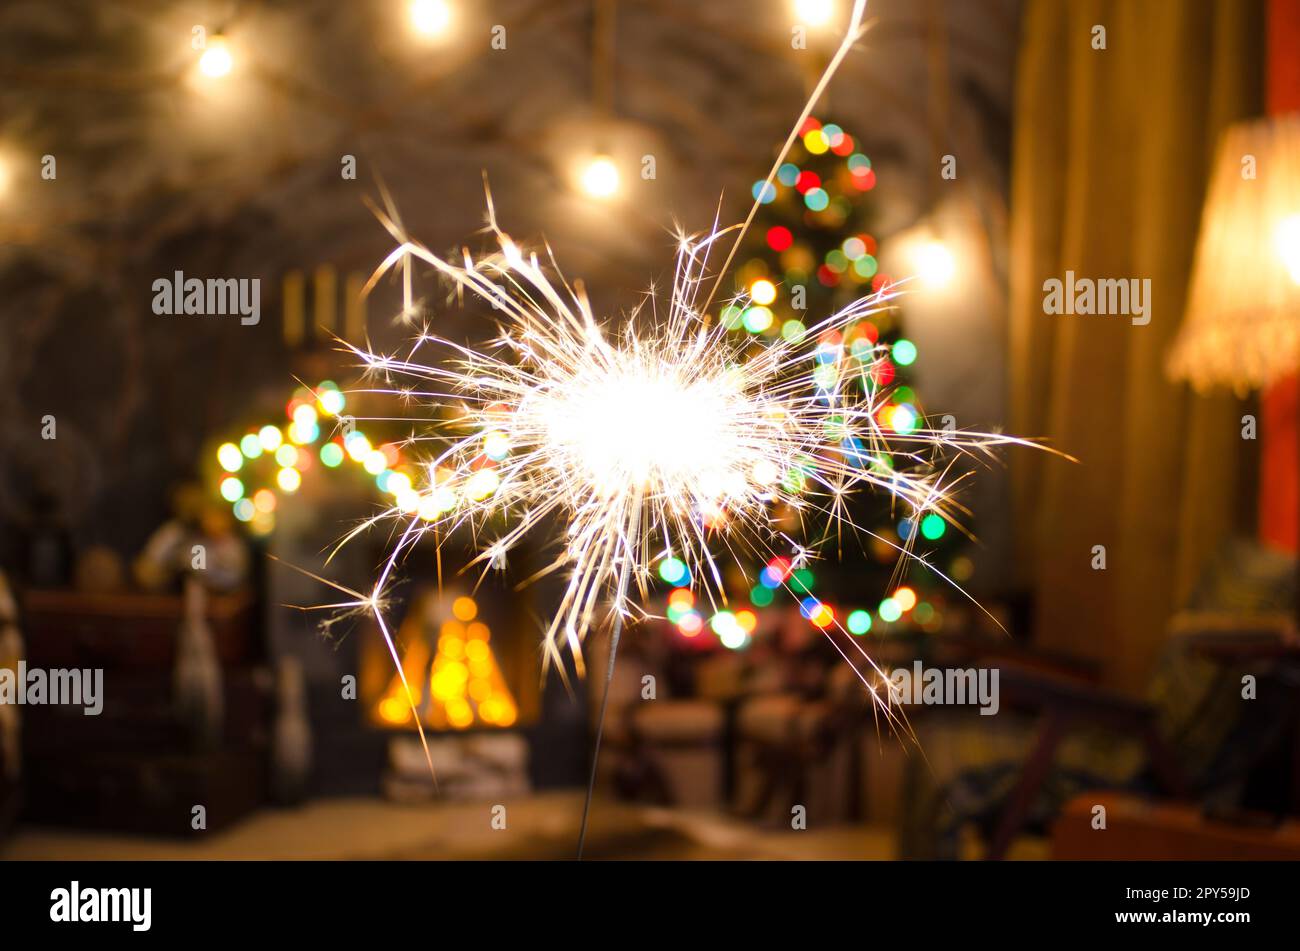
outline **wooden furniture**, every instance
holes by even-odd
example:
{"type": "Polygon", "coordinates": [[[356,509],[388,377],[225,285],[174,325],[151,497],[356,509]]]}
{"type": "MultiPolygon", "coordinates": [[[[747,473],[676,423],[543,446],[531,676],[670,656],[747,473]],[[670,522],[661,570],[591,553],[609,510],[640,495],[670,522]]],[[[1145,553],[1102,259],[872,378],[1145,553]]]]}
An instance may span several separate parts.
{"type": "MultiPolygon", "coordinates": [[[[1070,730],[1083,726],[1097,727],[1140,738],[1146,747],[1150,769],[1162,792],[1173,800],[1186,800],[1191,791],[1170,750],[1156,729],[1154,707],[1069,676],[1040,669],[1034,671],[1004,660],[1002,664],[1001,689],[1004,706],[1035,710],[1041,715],[1037,738],[1002,813],[986,857],[1001,859],[1022,827],[1051,766],[1059,744],[1070,730]]],[[[1221,665],[1227,677],[1235,666],[1252,659],[1281,662],[1300,672],[1300,640],[1287,616],[1252,616],[1188,611],[1175,616],[1169,633],[1187,638],[1188,649],[1221,665]]],[[[1292,800],[1294,813],[1300,814],[1300,721],[1293,723],[1292,800]]],[[[1196,812],[1190,805],[1180,807],[1196,812]]]]}
{"type": "MultiPolygon", "coordinates": [[[[1217,663],[1228,677],[1232,668],[1248,661],[1264,661],[1282,665],[1289,670],[1292,685],[1300,684],[1300,636],[1290,618],[1273,617],[1259,620],[1256,624],[1245,626],[1239,621],[1227,630],[1205,630],[1193,639],[1193,651],[1217,663]]],[[[1300,703],[1292,704],[1288,724],[1291,736],[1290,807],[1292,814],[1300,817],[1300,703]]]]}
{"type": "MultiPolygon", "coordinates": [[[[628,639],[620,649],[612,682],[597,776],[599,783],[615,790],[620,798],[688,809],[720,809],[726,788],[726,716],[723,704],[713,699],[673,697],[665,659],[647,638],[628,639]],[[654,685],[653,700],[646,693],[647,676],[654,685]]],[[[607,639],[602,636],[589,641],[589,724],[593,736],[596,730],[608,656],[607,639]]]]}
{"type": "Polygon", "coordinates": [[[251,594],[210,595],[204,614],[221,668],[222,726],[216,747],[202,745],[175,712],[173,677],[177,636],[184,610],[181,596],[134,593],[93,594],[66,591],[29,590],[23,600],[29,668],[103,668],[102,713],[87,717],[80,706],[39,705],[24,707],[26,820],[38,823],[153,834],[194,835],[194,806],[204,806],[206,831],[219,829],[241,819],[266,800],[268,744],[273,700],[251,594]]]}
{"type": "Polygon", "coordinates": [[[1053,764],[1059,745],[1070,731],[1084,727],[1109,729],[1119,734],[1139,737],[1145,745],[1153,773],[1164,791],[1175,798],[1186,798],[1189,788],[1173,756],[1156,728],[1155,709],[1148,704],[1087,684],[1038,671],[1028,672],[1003,662],[1000,677],[1001,702],[1004,709],[1018,708],[1036,710],[1041,716],[1037,736],[1017,782],[1007,799],[985,858],[996,860],[1004,857],[1012,842],[1022,829],[1053,764]]]}
{"type": "Polygon", "coordinates": [[[1225,860],[1300,860],[1300,821],[1291,819],[1278,823],[1261,816],[1256,823],[1245,820],[1233,822],[1212,819],[1192,804],[1149,800],[1129,794],[1107,793],[1087,793],[1070,800],[1054,823],[1051,834],[1051,858],[1067,860],[1159,860],[1186,861],[1225,860]],[[1098,805],[1105,807],[1106,829],[1093,829],[1093,809],[1098,805]]]}
{"type": "MultiPolygon", "coordinates": [[[[97,667],[170,672],[175,659],[176,632],[182,617],[182,597],[178,594],[115,593],[101,594],[61,590],[27,590],[22,599],[28,642],[29,664],[42,667],[97,667]]],[[[265,658],[254,632],[252,595],[246,591],[227,595],[215,594],[208,596],[206,615],[222,667],[251,666],[265,658]]]]}
{"type": "Polygon", "coordinates": [[[735,732],[737,775],[736,809],[740,815],[788,824],[793,806],[802,805],[819,824],[861,820],[863,808],[861,738],[873,717],[873,708],[853,670],[847,664],[830,668],[823,696],[807,698],[788,693],[772,693],[747,699],[738,710],[735,732]]]}

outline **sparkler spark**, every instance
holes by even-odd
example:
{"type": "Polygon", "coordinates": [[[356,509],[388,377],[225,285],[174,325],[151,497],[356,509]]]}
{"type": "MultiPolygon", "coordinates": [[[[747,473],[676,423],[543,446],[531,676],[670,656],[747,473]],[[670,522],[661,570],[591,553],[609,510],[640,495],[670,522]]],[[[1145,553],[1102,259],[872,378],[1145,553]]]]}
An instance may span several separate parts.
{"type": "Polygon", "coordinates": [[[873,381],[889,350],[885,344],[845,347],[843,330],[889,306],[899,288],[885,288],[827,317],[796,339],[766,339],[755,354],[696,305],[706,280],[709,252],[728,230],[679,238],[672,292],[614,324],[599,322],[580,285],[571,286],[535,253],[526,253],[498,228],[489,198],[489,225],[501,251],[455,265],[410,239],[388,214],[380,217],[401,242],[370,280],[411,259],[424,262],[501,313],[500,333],[488,347],[471,348],[440,338],[427,325],[402,357],[352,347],[380,392],[457,407],[454,420],[420,417],[412,443],[430,445],[426,484],[399,492],[394,506],[374,519],[397,518],[406,523],[384,569],[386,575],[426,533],[444,539],[463,525],[481,531],[489,515],[508,514],[506,533],[483,548],[478,561],[499,564],[516,544],[545,524],[563,524],[558,555],[544,571],[564,573],[567,586],[543,639],[546,663],[557,663],[566,647],[582,673],[582,639],[605,607],[618,616],[634,610],[629,592],[647,593],[653,562],[670,555],[683,561],[717,604],[725,604],[719,547],[731,553],[808,558],[810,547],[779,532],[774,514],[784,509],[862,535],[846,507],[850,494],[862,488],[886,493],[914,521],[933,513],[955,525],[961,513],[940,455],[987,450],[998,444],[1024,442],[1001,434],[918,429],[909,433],[888,432],[879,420],[890,392],[873,381]]]}
{"type": "MultiPolygon", "coordinates": [[[[843,331],[890,306],[901,285],[887,286],[812,325],[800,336],[736,340],[710,306],[758,204],[738,229],[715,227],[703,235],[678,234],[673,284],[666,294],[651,292],[622,320],[599,320],[579,282],[567,283],[550,253],[525,251],[500,229],[488,194],[488,225],[499,249],[476,260],[466,249],[459,263],[443,259],[411,237],[391,206],[376,213],[397,242],[366,288],[397,267],[403,276],[403,320],[421,313],[413,297],[411,271],[420,261],[447,279],[459,293],[489,304],[498,313],[499,335],[486,346],[464,346],[438,336],[426,323],[403,354],[381,354],[349,343],[376,391],[394,395],[402,405],[438,406],[453,419],[422,411],[413,418],[412,446],[426,450],[421,483],[400,486],[394,505],[349,533],[388,519],[399,528],[373,591],[347,604],[373,612],[393,658],[397,655],[381,607],[389,580],[409,550],[430,532],[438,543],[464,527],[481,537],[489,517],[504,515],[505,533],[481,545],[477,563],[500,568],[523,538],[550,530],[559,550],[541,574],[558,573],[566,580],[563,594],[542,638],[545,666],[558,666],[566,650],[583,674],[582,641],[607,610],[614,617],[611,669],[623,618],[642,610],[655,561],[670,556],[682,560],[714,606],[726,605],[721,565],[749,553],[764,563],[777,554],[802,565],[829,536],[874,537],[912,559],[916,533],[900,546],[855,524],[847,505],[856,491],[882,493],[915,524],[930,514],[957,526],[964,511],[954,498],[953,460],[1026,441],[1002,434],[884,426],[880,418],[891,393],[875,381],[889,349],[860,337],[847,347],[843,331]],[[721,267],[710,272],[709,256],[732,231],[737,233],[721,267]],[[805,529],[792,538],[777,525],[780,512],[794,512],[805,529]]],[[[879,712],[892,722],[902,722],[889,691],[878,689],[886,674],[836,620],[823,631],[861,680],[879,712]]],[[[845,38],[768,175],[769,184],[814,103],[860,33],[865,0],[856,0],[845,38]]]]}

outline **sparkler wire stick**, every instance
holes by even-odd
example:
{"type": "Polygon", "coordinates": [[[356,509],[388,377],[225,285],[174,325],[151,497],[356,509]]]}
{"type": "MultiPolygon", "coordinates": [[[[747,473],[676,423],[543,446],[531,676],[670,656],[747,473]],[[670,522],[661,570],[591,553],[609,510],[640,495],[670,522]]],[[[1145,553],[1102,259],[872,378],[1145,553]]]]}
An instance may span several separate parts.
{"type": "MultiPolygon", "coordinates": [[[[577,859],[581,861],[583,854],[596,777],[596,773],[610,691],[623,622],[623,612],[616,609],[611,632],[609,655],[602,698],[598,716],[588,785],[585,796],[577,850],[577,859]]],[[[626,597],[628,573],[624,572],[621,576],[619,594],[615,603],[620,605],[626,597]]]]}

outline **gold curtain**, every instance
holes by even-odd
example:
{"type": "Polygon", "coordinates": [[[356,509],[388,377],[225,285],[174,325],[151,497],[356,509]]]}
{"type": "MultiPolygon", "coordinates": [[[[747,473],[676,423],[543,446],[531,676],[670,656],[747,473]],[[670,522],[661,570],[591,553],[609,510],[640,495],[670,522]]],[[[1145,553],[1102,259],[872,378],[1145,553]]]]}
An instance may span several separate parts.
{"type": "Polygon", "coordinates": [[[1136,691],[1146,682],[1172,612],[1185,600],[1214,547],[1238,527],[1241,492],[1251,492],[1247,442],[1240,437],[1243,405],[1228,397],[1199,397],[1164,376],[1165,358],[1182,318],[1201,208],[1216,143],[1227,123],[1262,111],[1264,10],[1255,0],[1027,0],[1023,18],[1013,147],[1010,369],[1012,427],[1015,433],[1041,436],[1080,460],[1077,465],[1039,453],[1019,453],[1012,459],[1018,577],[1036,597],[1036,644],[1098,659],[1113,685],[1136,691]],[[1044,313],[1044,281],[1066,278],[1067,269],[1080,279],[1150,278],[1149,324],[1136,326],[1127,317],[1044,313]],[[1093,570],[1093,548],[1104,545],[1106,570],[1093,570]],[[1105,27],[1105,49],[1093,49],[1097,26],[1105,27]]]}

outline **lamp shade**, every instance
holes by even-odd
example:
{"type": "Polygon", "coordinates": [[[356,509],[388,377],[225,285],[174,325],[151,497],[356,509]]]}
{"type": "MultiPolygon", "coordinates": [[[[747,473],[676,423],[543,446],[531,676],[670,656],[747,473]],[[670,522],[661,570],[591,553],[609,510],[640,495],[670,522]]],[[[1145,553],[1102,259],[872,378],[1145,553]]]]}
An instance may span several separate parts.
{"type": "Polygon", "coordinates": [[[1300,114],[1239,123],[1228,129],[1220,146],[1201,223],[1185,317],[1169,357],[1168,370],[1174,379],[1189,380],[1198,391],[1228,385],[1239,393],[1265,387],[1300,368],[1300,114]]]}

